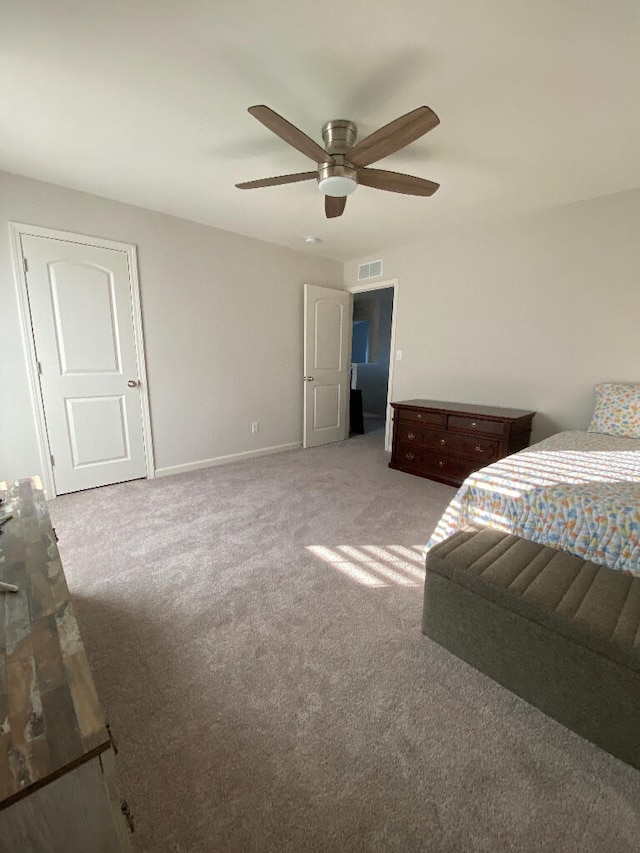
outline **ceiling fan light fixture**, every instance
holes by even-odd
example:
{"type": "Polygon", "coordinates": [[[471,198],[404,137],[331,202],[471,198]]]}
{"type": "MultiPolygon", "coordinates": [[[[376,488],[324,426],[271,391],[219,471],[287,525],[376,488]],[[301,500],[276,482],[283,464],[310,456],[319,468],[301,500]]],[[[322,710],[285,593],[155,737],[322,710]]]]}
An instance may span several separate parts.
{"type": "Polygon", "coordinates": [[[352,178],[338,175],[334,175],[319,179],[318,186],[321,192],[325,195],[336,197],[343,197],[349,195],[355,191],[357,187],[357,182],[352,178]]]}
{"type": "Polygon", "coordinates": [[[334,197],[344,197],[353,193],[358,186],[357,179],[357,172],[354,168],[343,163],[326,163],[319,166],[318,181],[318,185],[320,192],[326,195],[334,197]]]}

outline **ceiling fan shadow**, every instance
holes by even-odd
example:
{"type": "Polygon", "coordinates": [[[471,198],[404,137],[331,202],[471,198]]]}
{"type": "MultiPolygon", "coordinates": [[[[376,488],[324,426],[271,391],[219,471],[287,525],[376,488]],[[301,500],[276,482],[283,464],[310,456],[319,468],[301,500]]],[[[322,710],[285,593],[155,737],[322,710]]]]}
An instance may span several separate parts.
{"type": "Polygon", "coordinates": [[[271,156],[276,157],[280,156],[283,152],[282,142],[275,137],[271,138],[265,135],[264,138],[249,139],[238,142],[227,142],[212,146],[207,147],[206,154],[220,159],[232,161],[234,160],[267,157],[271,156]]]}
{"type": "MultiPolygon", "coordinates": [[[[364,115],[373,109],[378,116],[381,106],[388,102],[396,102],[409,85],[415,86],[415,80],[425,78],[428,65],[428,52],[420,47],[401,53],[387,60],[372,74],[367,74],[366,79],[348,89],[340,104],[341,114],[352,115],[364,115]]],[[[366,135],[362,131],[358,136],[362,137],[366,135]]],[[[348,76],[352,76],[351,70],[348,76]]]]}
{"type": "Polygon", "coordinates": [[[281,61],[277,51],[264,55],[249,51],[242,45],[221,40],[216,46],[215,63],[223,62],[227,76],[232,76],[240,86],[238,90],[244,89],[244,100],[248,103],[254,103],[266,100],[276,100],[288,114],[295,116],[295,120],[304,126],[314,127],[317,121],[313,101],[304,95],[307,91],[301,79],[302,73],[308,78],[308,72],[301,60],[301,74],[293,77],[281,61]]]}

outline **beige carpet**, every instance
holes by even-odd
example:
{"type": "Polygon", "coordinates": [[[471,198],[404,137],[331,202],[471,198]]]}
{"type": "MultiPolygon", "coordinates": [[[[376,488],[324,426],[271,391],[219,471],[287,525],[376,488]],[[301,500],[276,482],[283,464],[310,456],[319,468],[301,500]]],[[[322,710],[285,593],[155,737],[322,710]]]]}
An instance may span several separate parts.
{"type": "Polygon", "coordinates": [[[420,634],[422,563],[419,553],[454,489],[388,469],[380,430],[325,448],[292,452],[154,481],[140,481],[59,498],[50,505],[65,567],[99,692],[120,747],[119,783],[136,819],[135,848],[139,851],[556,851],[640,851],[640,774],[545,717],[420,634]]]}

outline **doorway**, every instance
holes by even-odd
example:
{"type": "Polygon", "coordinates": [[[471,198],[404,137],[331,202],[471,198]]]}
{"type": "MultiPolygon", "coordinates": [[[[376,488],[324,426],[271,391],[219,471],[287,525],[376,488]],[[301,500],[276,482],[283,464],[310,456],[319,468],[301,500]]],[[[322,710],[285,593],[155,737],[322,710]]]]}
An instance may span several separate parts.
{"type": "Polygon", "coordinates": [[[384,443],[387,450],[391,449],[392,413],[390,404],[392,397],[397,286],[397,280],[370,285],[362,285],[349,289],[353,296],[353,318],[351,379],[352,399],[354,395],[359,408],[361,400],[362,421],[365,433],[379,429],[384,431],[384,443]]]}

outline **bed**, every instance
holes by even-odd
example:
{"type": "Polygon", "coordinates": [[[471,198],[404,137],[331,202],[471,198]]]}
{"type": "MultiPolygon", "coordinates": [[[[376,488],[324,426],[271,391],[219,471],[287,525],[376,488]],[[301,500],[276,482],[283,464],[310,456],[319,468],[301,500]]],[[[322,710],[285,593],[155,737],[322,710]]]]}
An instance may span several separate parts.
{"type": "Polygon", "coordinates": [[[596,407],[589,431],[564,431],[469,475],[446,509],[427,546],[422,633],[570,729],[640,770],[640,734],[637,723],[640,700],[640,385],[596,385],[596,407]]]}
{"type": "Polygon", "coordinates": [[[465,527],[488,527],[557,549],[603,566],[640,576],[640,439],[573,430],[559,433],[470,475],[459,489],[440,520],[427,546],[427,551],[465,527]]]}

